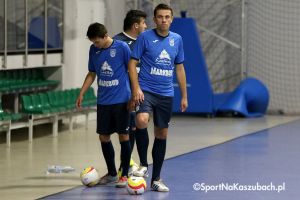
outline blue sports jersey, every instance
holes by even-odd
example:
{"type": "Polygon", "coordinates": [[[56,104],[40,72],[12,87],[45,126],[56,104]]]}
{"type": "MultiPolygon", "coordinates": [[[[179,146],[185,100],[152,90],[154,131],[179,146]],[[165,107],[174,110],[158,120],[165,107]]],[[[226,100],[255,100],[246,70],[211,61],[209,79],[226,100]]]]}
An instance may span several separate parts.
{"type": "MultiPolygon", "coordinates": [[[[131,37],[127,34],[125,32],[121,32],[123,33],[120,33],[114,36],[113,39],[114,39],[126,42],[131,50],[132,52],[135,42],[137,40],[131,37]]],[[[137,68],[137,73],[139,73],[140,69],[140,65],[138,63],[136,70],[137,68]]]]}
{"type": "Polygon", "coordinates": [[[175,64],[180,64],[184,62],[184,57],[183,44],[181,36],[173,32],[169,32],[168,36],[163,37],[157,34],[155,29],[144,32],[140,34],[135,43],[131,56],[133,59],[140,60],[140,65],[141,67],[139,75],[139,82],[141,89],[147,91],[158,94],[164,96],[174,96],[173,80],[173,76],[175,64]]]}
{"type": "Polygon", "coordinates": [[[135,42],[136,40],[136,39],[131,37],[127,34],[124,32],[122,32],[118,34],[113,37],[113,39],[114,39],[126,42],[132,51],[135,42]]]}
{"type": "Polygon", "coordinates": [[[97,74],[98,92],[97,99],[97,103],[103,105],[109,105],[119,103],[124,103],[128,101],[131,95],[130,90],[129,78],[127,73],[128,69],[127,65],[130,58],[130,50],[127,44],[124,42],[114,40],[111,46],[105,49],[100,49],[91,44],[89,55],[89,64],[88,68],[90,72],[94,72],[97,74]]]}

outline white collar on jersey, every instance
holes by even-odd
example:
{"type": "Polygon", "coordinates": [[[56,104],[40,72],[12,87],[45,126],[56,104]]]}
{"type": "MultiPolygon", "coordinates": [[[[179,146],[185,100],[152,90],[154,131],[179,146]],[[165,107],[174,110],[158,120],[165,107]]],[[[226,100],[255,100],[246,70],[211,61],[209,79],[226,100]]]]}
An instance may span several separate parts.
{"type": "Polygon", "coordinates": [[[123,34],[129,38],[133,40],[136,40],[138,38],[134,38],[129,35],[123,31],[123,34]]]}

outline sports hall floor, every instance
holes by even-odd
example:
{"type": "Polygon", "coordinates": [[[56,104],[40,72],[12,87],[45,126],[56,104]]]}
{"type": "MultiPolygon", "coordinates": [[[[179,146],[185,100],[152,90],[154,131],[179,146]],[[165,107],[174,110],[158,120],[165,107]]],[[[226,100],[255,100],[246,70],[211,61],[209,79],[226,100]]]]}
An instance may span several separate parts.
{"type": "MultiPolygon", "coordinates": [[[[98,169],[100,176],[106,172],[98,138],[95,132],[95,121],[90,121],[88,131],[84,127],[84,123],[77,123],[73,133],[69,132],[67,125],[61,124],[58,137],[51,137],[51,125],[42,125],[34,128],[34,139],[32,143],[27,143],[27,129],[12,132],[12,144],[10,148],[5,147],[5,133],[0,133],[0,200],[29,199],[129,199],[229,199],[299,199],[300,193],[298,188],[300,184],[299,166],[300,142],[300,124],[299,117],[275,116],[267,116],[263,118],[246,119],[242,118],[214,118],[210,119],[194,116],[176,116],[172,119],[167,146],[166,160],[163,167],[162,177],[170,188],[170,193],[159,193],[148,190],[141,196],[131,196],[123,189],[117,189],[113,187],[101,187],[87,188],[81,185],[79,178],[80,171],[87,166],[93,166],[98,169]],[[67,174],[46,174],[47,165],[66,165],[74,167],[77,171],[67,174]],[[241,191],[235,190],[237,185],[242,186],[254,186],[258,184],[263,187],[258,191],[241,191]],[[274,191],[261,191],[272,182],[274,186],[283,185],[285,190],[280,192],[274,191]],[[229,184],[228,190],[217,190],[215,186],[221,184],[229,184]],[[216,190],[207,192],[193,188],[199,189],[199,184],[216,190]]],[[[116,135],[114,135],[113,140],[117,159],[120,150],[116,135]]],[[[151,152],[153,139],[152,125],[149,129],[150,143],[148,152],[151,152]]],[[[138,156],[135,149],[132,157],[137,161],[138,156]]],[[[151,153],[147,155],[151,164],[151,153]]],[[[115,162],[119,165],[119,159],[115,162]]]]}

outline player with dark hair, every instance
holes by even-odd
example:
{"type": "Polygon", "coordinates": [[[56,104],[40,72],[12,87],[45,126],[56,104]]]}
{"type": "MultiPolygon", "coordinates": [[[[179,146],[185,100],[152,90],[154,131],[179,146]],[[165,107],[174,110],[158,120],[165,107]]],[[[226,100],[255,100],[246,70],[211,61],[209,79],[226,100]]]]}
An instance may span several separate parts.
{"type": "MultiPolygon", "coordinates": [[[[136,121],[139,132],[143,132],[148,125],[150,113],[153,113],[154,129],[155,138],[152,151],[153,163],[153,169],[151,183],[152,190],[162,192],[168,192],[169,188],[163,183],[160,177],[161,170],[165,156],[166,148],[166,142],[168,133],[168,129],[172,111],[172,105],[174,93],[173,82],[173,73],[176,72],[178,82],[182,96],[181,101],[181,111],[184,112],[188,106],[186,84],[186,77],[183,63],[184,59],[183,43],[181,36],[173,32],[169,31],[173,18],[173,13],[172,8],[165,4],[159,4],[155,9],[153,18],[156,25],[155,29],[146,31],[140,34],[133,49],[129,63],[129,75],[131,80],[132,98],[138,106],[136,121]],[[140,72],[137,76],[136,67],[140,62],[140,72]]],[[[137,142],[137,146],[140,157],[144,161],[135,175],[146,176],[148,169],[147,156],[148,140],[145,138],[137,142]]]]}
{"type": "MultiPolygon", "coordinates": [[[[121,40],[122,41],[126,42],[129,46],[131,50],[132,50],[137,37],[142,32],[147,28],[147,26],[145,22],[147,15],[145,12],[138,10],[132,10],[128,11],[125,18],[124,19],[123,32],[120,33],[113,37],[113,39],[121,40]]],[[[148,133],[144,134],[136,133],[136,129],[135,120],[136,115],[135,112],[131,112],[130,117],[129,131],[129,135],[131,147],[131,153],[133,150],[136,136],[138,138],[143,138],[148,137],[148,133]]],[[[130,163],[129,174],[130,175],[134,174],[138,167],[138,165],[131,159],[130,163]]],[[[118,174],[122,174],[121,173],[122,170],[120,166],[118,174]]],[[[137,67],[137,71],[139,71],[139,67],[137,67]]]]}
{"type": "Polygon", "coordinates": [[[115,187],[125,187],[127,183],[127,179],[131,152],[128,130],[129,113],[127,109],[127,104],[130,98],[130,86],[127,67],[130,56],[130,50],[127,44],[124,42],[113,40],[108,34],[105,26],[99,23],[93,23],[88,27],[87,36],[89,40],[93,43],[90,47],[89,53],[88,72],[76,102],[77,108],[80,108],[82,103],[84,94],[92,84],[97,76],[98,89],[97,96],[97,131],[101,144],[102,152],[107,165],[108,173],[100,179],[99,184],[105,184],[117,182],[115,187]],[[116,132],[119,134],[119,139],[121,146],[121,158],[122,174],[120,178],[118,179],[115,163],[115,155],[113,146],[110,139],[110,135],[116,132]]]}

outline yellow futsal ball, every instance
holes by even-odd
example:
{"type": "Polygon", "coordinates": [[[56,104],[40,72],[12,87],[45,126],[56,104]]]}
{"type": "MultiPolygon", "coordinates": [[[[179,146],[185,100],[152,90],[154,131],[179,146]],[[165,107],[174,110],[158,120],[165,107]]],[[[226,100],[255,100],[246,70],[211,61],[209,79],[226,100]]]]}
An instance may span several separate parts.
{"type": "Polygon", "coordinates": [[[127,188],[128,193],[134,195],[143,194],[145,192],[146,188],[146,182],[144,178],[142,177],[133,177],[133,176],[128,178],[128,183],[126,188],[127,188]]]}
{"type": "Polygon", "coordinates": [[[98,184],[98,183],[100,179],[99,175],[97,171],[94,167],[88,167],[86,168],[81,172],[80,177],[82,184],[86,186],[91,187],[97,184],[98,184]]]}

